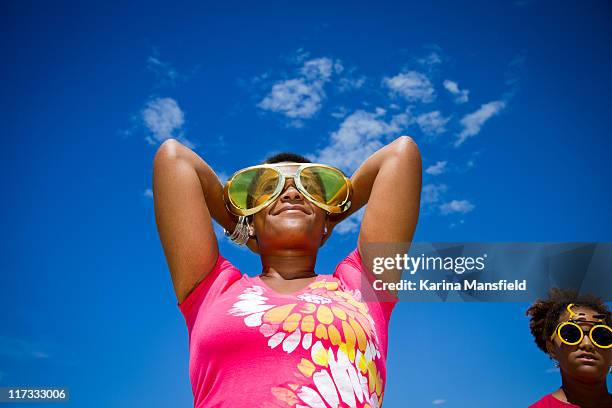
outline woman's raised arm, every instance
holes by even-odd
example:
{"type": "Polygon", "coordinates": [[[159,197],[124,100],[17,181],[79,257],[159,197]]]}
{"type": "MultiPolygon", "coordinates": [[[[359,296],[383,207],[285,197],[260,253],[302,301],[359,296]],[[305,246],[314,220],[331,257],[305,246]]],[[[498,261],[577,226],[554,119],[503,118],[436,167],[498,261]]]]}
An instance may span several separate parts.
{"type": "MultiPolygon", "coordinates": [[[[359,251],[366,265],[372,265],[372,258],[382,256],[391,256],[394,252],[407,250],[414,233],[419,215],[422,171],[421,157],[418,147],[409,136],[401,136],[372,154],[355,172],[351,179],[354,191],[350,214],[367,204],[361,225],[358,241],[359,251]],[[376,242],[383,245],[368,245],[376,242]]],[[[388,282],[400,281],[401,271],[389,271],[380,276],[382,280],[388,282]]]]}
{"type": "Polygon", "coordinates": [[[181,303],[196,286],[212,269],[218,257],[218,245],[212,223],[211,216],[226,229],[233,230],[236,222],[224,205],[222,194],[223,188],[219,179],[210,166],[193,151],[174,139],[168,139],[161,144],[156,153],[153,166],[153,190],[155,213],[158,231],[171,275],[177,300],[181,303]]]}

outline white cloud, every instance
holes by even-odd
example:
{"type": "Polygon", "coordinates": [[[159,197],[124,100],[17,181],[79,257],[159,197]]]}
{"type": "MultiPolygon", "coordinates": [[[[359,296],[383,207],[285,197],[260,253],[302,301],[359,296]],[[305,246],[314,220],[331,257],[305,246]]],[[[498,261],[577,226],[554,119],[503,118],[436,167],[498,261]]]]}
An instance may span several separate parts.
{"type": "MultiPolygon", "coordinates": [[[[317,81],[328,81],[333,73],[335,68],[334,63],[331,59],[327,58],[317,58],[305,62],[300,71],[303,76],[306,80],[317,81]]],[[[340,70],[343,65],[339,64],[340,70]]]]}
{"type": "Polygon", "coordinates": [[[341,73],[344,71],[344,67],[341,62],[342,61],[336,60],[334,63],[334,70],[336,74],[340,74],[341,73]]]}
{"type": "Polygon", "coordinates": [[[157,56],[152,56],[147,59],[147,67],[150,71],[154,73],[157,78],[158,85],[175,85],[177,81],[180,77],[179,73],[174,69],[170,63],[161,61],[157,56]]]}
{"type": "Polygon", "coordinates": [[[426,103],[432,102],[435,98],[434,89],[429,79],[425,75],[415,71],[410,71],[405,73],[401,73],[393,77],[387,77],[383,78],[383,84],[390,89],[392,95],[399,95],[412,102],[415,101],[420,101],[426,103]]]}
{"type": "Polygon", "coordinates": [[[428,167],[425,171],[427,174],[434,175],[439,175],[443,173],[446,169],[447,161],[438,161],[437,163],[428,167]]]}
{"type": "Polygon", "coordinates": [[[337,119],[345,118],[349,111],[348,110],[345,106],[338,106],[335,111],[330,114],[333,117],[337,119]]]}
{"type": "Polygon", "coordinates": [[[273,85],[271,92],[260,102],[258,106],[263,109],[278,112],[290,118],[310,118],[321,109],[322,101],[325,96],[323,89],[320,82],[310,83],[303,78],[287,80],[273,85]]]}
{"type": "Polygon", "coordinates": [[[440,64],[442,60],[440,56],[437,52],[433,51],[425,57],[418,59],[417,62],[422,65],[428,66],[432,66],[440,64]]]}
{"type": "Polygon", "coordinates": [[[375,112],[367,112],[359,109],[344,119],[339,129],[331,134],[328,145],[313,156],[313,160],[337,166],[350,174],[366,159],[377,150],[383,147],[386,138],[398,135],[409,122],[408,115],[403,113],[394,116],[388,121],[384,121],[385,110],[377,107],[375,112]]]}
{"type": "Polygon", "coordinates": [[[346,92],[352,90],[357,90],[361,88],[365,83],[367,79],[363,76],[357,78],[341,78],[338,82],[338,90],[341,92],[346,92]]]}
{"type": "Polygon", "coordinates": [[[446,215],[454,213],[461,213],[465,214],[472,211],[475,207],[473,204],[466,200],[454,200],[440,205],[440,210],[443,215],[446,215]]]}
{"type": "Polygon", "coordinates": [[[326,95],[324,89],[325,84],[330,81],[333,74],[342,72],[343,68],[342,63],[338,60],[334,61],[328,58],[316,58],[304,62],[299,71],[299,77],[278,82],[273,85],[271,91],[256,105],[262,109],[279,113],[291,119],[289,125],[295,127],[303,126],[303,120],[313,117],[321,108],[326,95]]]}
{"type": "Polygon", "coordinates": [[[506,105],[505,101],[493,101],[482,105],[479,109],[472,113],[465,115],[460,122],[464,129],[460,133],[455,143],[455,147],[460,145],[468,138],[477,135],[480,131],[485,122],[493,116],[499,113],[506,105]]]}
{"type": "Polygon", "coordinates": [[[462,219],[457,222],[452,222],[449,226],[449,228],[454,228],[462,225],[466,222],[462,219]]]}
{"type": "Polygon", "coordinates": [[[149,198],[153,198],[153,193],[152,189],[148,188],[144,191],[143,196],[149,198]]]}
{"type": "Polygon", "coordinates": [[[469,90],[465,89],[460,89],[457,83],[448,79],[443,82],[445,89],[455,96],[455,102],[460,104],[465,103],[469,100],[469,90]]]}
{"type": "Polygon", "coordinates": [[[193,148],[194,145],[183,137],[182,127],[185,122],[184,114],[174,99],[170,98],[155,98],[147,103],[146,107],[142,112],[142,119],[146,127],[152,134],[145,139],[152,145],[160,143],[169,138],[173,137],[178,139],[188,147],[193,148]]]}
{"type": "Polygon", "coordinates": [[[432,405],[441,405],[446,403],[446,400],[444,399],[436,399],[432,401],[432,405]]]}
{"type": "Polygon", "coordinates": [[[427,135],[432,136],[440,134],[446,132],[446,125],[451,118],[446,118],[441,115],[440,111],[431,111],[433,112],[425,113],[420,115],[416,118],[416,122],[419,126],[422,132],[427,135]]]}
{"type": "Polygon", "coordinates": [[[299,48],[296,52],[294,57],[290,57],[289,60],[292,63],[297,63],[297,64],[301,63],[305,60],[310,57],[310,52],[304,50],[304,48],[299,48]]]}
{"type": "Polygon", "coordinates": [[[423,205],[427,205],[435,203],[440,201],[442,194],[446,192],[448,188],[443,184],[428,184],[423,186],[422,191],[421,198],[421,202],[423,205]]]}
{"type": "Polygon", "coordinates": [[[366,207],[362,207],[362,208],[344,220],[334,228],[333,232],[336,232],[342,235],[350,233],[355,233],[359,231],[365,210],[366,207]]]}

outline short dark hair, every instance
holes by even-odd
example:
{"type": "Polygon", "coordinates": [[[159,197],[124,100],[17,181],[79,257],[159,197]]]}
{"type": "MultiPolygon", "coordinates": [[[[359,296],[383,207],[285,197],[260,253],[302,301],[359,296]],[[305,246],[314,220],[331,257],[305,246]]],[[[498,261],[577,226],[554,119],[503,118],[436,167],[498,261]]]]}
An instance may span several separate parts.
{"type": "Polygon", "coordinates": [[[553,334],[558,323],[560,316],[566,309],[567,305],[573,303],[577,306],[587,307],[605,316],[605,320],[608,325],[612,325],[611,313],[608,305],[599,298],[593,295],[585,294],[579,294],[575,289],[569,289],[551,288],[547,299],[541,299],[532,304],[526,312],[526,316],[530,316],[530,330],[536,344],[541,350],[548,354],[546,346],[546,342],[553,334]]]}
{"type": "Polygon", "coordinates": [[[311,163],[311,161],[303,156],[290,152],[282,152],[269,157],[264,161],[264,164],[270,164],[282,162],[288,162],[307,163],[311,163]]]}

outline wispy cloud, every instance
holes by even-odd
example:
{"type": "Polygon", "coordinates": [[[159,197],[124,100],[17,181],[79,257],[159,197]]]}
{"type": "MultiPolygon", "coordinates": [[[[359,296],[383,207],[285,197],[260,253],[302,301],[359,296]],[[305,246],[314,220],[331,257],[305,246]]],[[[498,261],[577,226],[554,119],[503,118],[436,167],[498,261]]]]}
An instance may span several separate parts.
{"type": "Polygon", "coordinates": [[[427,56],[417,59],[417,61],[420,65],[427,66],[434,66],[439,64],[442,63],[442,59],[440,55],[437,51],[431,51],[427,56]]]}
{"type": "Polygon", "coordinates": [[[147,62],[147,69],[154,73],[158,86],[163,85],[176,85],[177,81],[179,80],[180,76],[176,69],[169,62],[165,62],[160,59],[156,52],[153,56],[148,57],[147,62]]]}
{"type": "Polygon", "coordinates": [[[422,114],[417,116],[415,120],[422,132],[426,135],[431,136],[435,136],[444,133],[446,130],[446,124],[449,122],[450,118],[443,117],[440,111],[433,111],[431,112],[422,114]]]}
{"type": "Polygon", "coordinates": [[[366,207],[362,207],[362,208],[344,220],[339,224],[335,227],[333,231],[337,233],[342,235],[350,233],[354,233],[358,232],[361,224],[366,207]]]}
{"type": "Polygon", "coordinates": [[[337,119],[340,119],[346,117],[349,112],[349,110],[344,106],[340,106],[336,108],[335,109],[334,111],[330,113],[331,116],[337,119]]]}
{"type": "Polygon", "coordinates": [[[342,75],[337,82],[337,90],[341,93],[351,91],[356,91],[361,89],[365,85],[367,78],[363,75],[356,75],[357,67],[351,67],[348,69],[344,70],[342,75]]]}
{"type": "Polygon", "coordinates": [[[456,222],[451,222],[451,224],[449,226],[451,229],[459,226],[464,224],[465,222],[465,220],[461,219],[456,222]]]}
{"type": "Polygon", "coordinates": [[[153,192],[151,188],[147,188],[144,192],[143,195],[144,197],[149,198],[153,198],[153,192]]]}
{"type": "Polygon", "coordinates": [[[178,104],[174,99],[166,97],[167,98],[155,98],[147,103],[141,114],[143,122],[146,127],[150,132],[146,139],[151,145],[156,145],[169,138],[173,137],[178,139],[188,147],[195,148],[194,144],[183,137],[183,126],[185,122],[185,116],[178,104]]]}
{"type": "Polygon", "coordinates": [[[432,401],[432,405],[441,405],[446,403],[446,400],[444,399],[436,399],[432,401]]]}
{"type": "Polygon", "coordinates": [[[421,204],[427,206],[438,202],[441,200],[442,194],[446,192],[448,188],[445,184],[427,184],[422,187],[422,191],[421,204]]]}
{"type": "Polygon", "coordinates": [[[446,215],[456,213],[460,213],[465,214],[472,211],[475,207],[473,204],[466,200],[454,200],[440,205],[440,210],[441,214],[446,215]]]}
{"type": "Polygon", "coordinates": [[[386,109],[378,108],[373,112],[367,112],[359,109],[344,119],[338,130],[332,133],[326,146],[312,156],[314,160],[335,165],[350,174],[366,159],[373,153],[384,145],[388,138],[398,135],[409,122],[409,117],[405,112],[392,116],[389,120],[385,120],[386,109]]]}
{"type": "Polygon", "coordinates": [[[448,80],[444,80],[443,85],[445,89],[455,96],[454,101],[459,104],[468,102],[469,98],[469,90],[465,89],[460,89],[457,83],[453,81],[446,79],[448,80]]]}
{"type": "Polygon", "coordinates": [[[428,167],[425,171],[427,174],[434,175],[439,175],[445,172],[447,163],[447,161],[438,161],[437,163],[428,167]]]}
{"type": "Polygon", "coordinates": [[[479,109],[472,113],[466,115],[461,119],[460,123],[464,129],[459,134],[455,143],[455,147],[457,147],[464,143],[468,138],[477,135],[480,131],[485,122],[505,108],[506,104],[504,101],[499,100],[497,101],[493,101],[482,105],[479,109]]]}
{"type": "Polygon", "coordinates": [[[435,92],[432,84],[426,75],[423,74],[416,71],[410,71],[405,73],[401,73],[395,76],[382,78],[382,84],[390,90],[391,96],[400,96],[411,102],[416,102],[431,103],[435,98],[435,92]]]}
{"type": "Polygon", "coordinates": [[[366,81],[366,76],[362,76],[357,78],[345,78],[347,77],[341,78],[338,82],[338,90],[341,92],[345,92],[362,88],[366,81]]]}
{"type": "Polygon", "coordinates": [[[342,72],[343,68],[342,63],[338,60],[334,61],[329,58],[318,58],[305,61],[299,71],[300,76],[275,83],[270,91],[257,105],[261,109],[279,113],[291,119],[290,126],[301,127],[304,119],[308,119],[314,116],[321,108],[326,95],[324,88],[326,83],[330,81],[332,75],[342,72]]]}
{"type": "Polygon", "coordinates": [[[11,358],[16,359],[34,358],[35,359],[46,359],[50,357],[48,353],[44,351],[36,344],[32,342],[17,338],[8,337],[4,336],[0,336],[0,355],[11,358]]]}
{"type": "Polygon", "coordinates": [[[514,57],[508,65],[505,74],[505,83],[510,89],[503,95],[503,99],[507,101],[513,98],[519,89],[523,68],[527,58],[526,51],[523,51],[514,56],[514,57]]]}

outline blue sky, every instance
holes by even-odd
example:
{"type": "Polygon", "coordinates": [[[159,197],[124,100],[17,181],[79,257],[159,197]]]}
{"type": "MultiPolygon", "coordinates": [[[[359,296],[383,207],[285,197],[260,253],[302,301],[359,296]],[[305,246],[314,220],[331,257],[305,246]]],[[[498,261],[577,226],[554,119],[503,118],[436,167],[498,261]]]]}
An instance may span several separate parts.
{"type": "MultiPolygon", "coordinates": [[[[424,159],[423,206],[415,241],[610,241],[611,224],[609,175],[610,137],[610,3],[603,1],[513,1],[342,3],[311,3],[299,7],[277,2],[248,7],[235,2],[151,3],[4,3],[0,27],[3,143],[0,179],[5,187],[0,214],[6,235],[3,245],[3,277],[0,292],[0,385],[61,385],[71,387],[72,405],[81,407],[190,406],[192,399],[188,376],[187,331],[176,305],[155,224],[151,194],[152,159],[159,142],[174,136],[189,145],[223,177],[279,151],[292,151],[340,166],[349,173],[376,148],[405,133],[418,142],[424,159]]],[[[532,344],[523,303],[405,303],[395,309],[391,322],[385,407],[522,407],[557,387],[560,381],[549,359],[532,344]]],[[[339,226],[318,257],[318,273],[328,273],[355,246],[358,217],[339,226]]],[[[221,252],[249,275],[259,273],[259,258],[222,240],[221,252]]]]}

